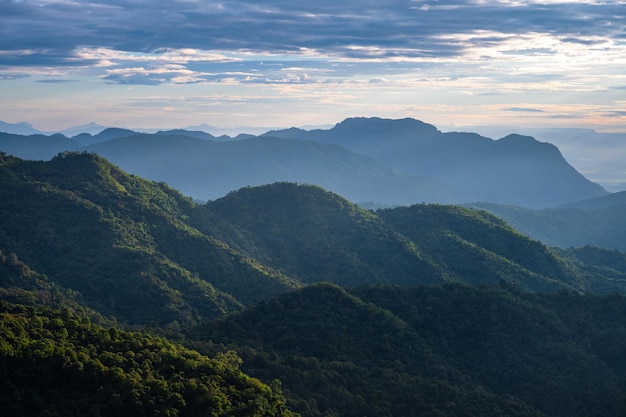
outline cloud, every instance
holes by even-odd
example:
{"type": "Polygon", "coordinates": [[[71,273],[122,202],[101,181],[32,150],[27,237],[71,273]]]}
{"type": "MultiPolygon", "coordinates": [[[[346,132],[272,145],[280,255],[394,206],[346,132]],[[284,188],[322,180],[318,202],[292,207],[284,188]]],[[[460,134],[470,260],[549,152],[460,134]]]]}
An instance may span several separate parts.
{"type": "MultiPolygon", "coordinates": [[[[146,0],[0,0],[0,79],[4,93],[11,84],[11,97],[19,97],[23,87],[34,82],[49,84],[31,95],[42,94],[41,109],[65,101],[61,95],[70,90],[93,101],[102,96],[102,106],[117,111],[116,96],[134,93],[155,94],[166,88],[172,98],[182,91],[195,94],[195,90],[219,91],[245,103],[252,103],[251,96],[266,97],[266,112],[283,99],[291,112],[295,101],[309,114],[333,107],[334,115],[341,106],[351,113],[380,111],[375,101],[383,100],[386,108],[402,111],[432,109],[434,104],[457,103],[461,109],[490,104],[509,117],[543,118],[551,113],[549,103],[579,104],[592,97],[598,107],[611,110],[626,82],[626,3],[622,1],[496,0],[319,0],[314,2],[230,0],[215,1],[197,0],[150,1],[146,0]],[[97,86],[106,83],[106,90],[97,86]]],[[[0,110],[17,112],[15,103],[1,103],[0,110]]],[[[32,100],[20,102],[24,108],[35,105],[32,100]]]]}
{"type": "Polygon", "coordinates": [[[28,78],[30,77],[30,75],[25,73],[12,73],[9,72],[5,73],[0,73],[0,80],[15,80],[19,79],[28,78]]]}
{"type": "MultiPolygon", "coordinates": [[[[144,0],[116,0],[105,3],[78,0],[72,1],[19,1],[0,2],[0,12],[3,34],[0,40],[0,51],[32,50],[30,55],[16,55],[12,57],[15,65],[31,65],[54,62],[58,65],[81,64],[79,51],[86,47],[131,52],[166,53],[171,50],[218,51],[229,50],[297,54],[305,48],[338,57],[368,59],[459,56],[470,47],[483,47],[507,41],[510,35],[499,34],[549,33],[568,42],[591,46],[604,40],[585,38],[600,35],[607,39],[624,32],[624,7],[618,3],[571,2],[523,3],[516,4],[494,1],[450,1],[443,7],[434,2],[392,0],[383,2],[349,0],[341,2],[325,0],[305,3],[276,0],[260,3],[249,1],[223,1],[219,3],[203,1],[148,2],[144,0]],[[493,34],[488,37],[474,35],[483,32],[493,34]]],[[[8,56],[2,55],[0,63],[6,62],[8,56]]]]}
{"type": "Polygon", "coordinates": [[[39,80],[35,80],[35,82],[39,83],[58,84],[74,82],[78,82],[80,80],[64,79],[37,79],[39,80]]]}
{"type": "Polygon", "coordinates": [[[188,69],[183,65],[179,64],[165,64],[160,66],[156,65],[149,68],[140,67],[107,69],[107,75],[102,78],[107,81],[122,84],[156,85],[164,83],[184,84],[193,83],[197,83],[203,81],[202,74],[198,74],[188,69]]]}
{"type": "Polygon", "coordinates": [[[518,107],[510,107],[512,108],[507,108],[503,109],[504,111],[513,112],[517,112],[536,113],[543,113],[546,111],[539,109],[534,108],[518,107]]]}

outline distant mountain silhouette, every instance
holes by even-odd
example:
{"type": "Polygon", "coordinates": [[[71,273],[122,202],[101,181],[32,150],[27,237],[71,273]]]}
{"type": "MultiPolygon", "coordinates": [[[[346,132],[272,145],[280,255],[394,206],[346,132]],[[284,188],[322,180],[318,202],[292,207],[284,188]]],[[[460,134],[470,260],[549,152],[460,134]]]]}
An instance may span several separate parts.
{"type": "Polygon", "coordinates": [[[83,146],[88,146],[97,143],[105,142],[111,140],[129,136],[136,135],[140,133],[128,129],[114,128],[107,128],[95,135],[92,135],[88,133],[82,133],[72,138],[79,141],[83,146]]]}
{"type": "Polygon", "coordinates": [[[90,123],[78,126],[76,126],[64,129],[58,132],[64,135],[69,137],[73,137],[85,133],[90,134],[95,136],[103,131],[108,128],[106,126],[100,125],[94,122],[90,122],[90,123]]]}
{"type": "Polygon", "coordinates": [[[214,140],[218,139],[218,138],[210,134],[203,131],[192,131],[181,129],[175,129],[171,130],[163,131],[159,131],[155,134],[165,136],[184,136],[191,137],[199,139],[208,140],[214,140]]]}
{"type": "Polygon", "coordinates": [[[81,143],[76,140],[67,138],[66,136],[59,134],[49,136],[40,134],[26,136],[6,133],[0,133],[0,150],[24,159],[35,160],[48,160],[59,153],[65,151],[75,150],[81,147],[81,143]]]}
{"type": "Polygon", "coordinates": [[[345,120],[331,129],[306,131],[298,129],[268,132],[267,135],[289,138],[304,139],[336,144],[377,159],[409,175],[432,178],[479,196],[480,200],[538,208],[551,206],[607,194],[602,187],[586,179],[566,162],[556,147],[547,143],[541,143],[529,136],[511,135],[496,141],[473,133],[452,132],[443,134],[433,126],[413,119],[394,120],[375,118],[354,118],[345,120]]]}
{"type": "Polygon", "coordinates": [[[605,196],[547,209],[536,210],[513,206],[488,203],[477,203],[470,205],[488,211],[503,219],[521,232],[550,246],[565,248],[592,245],[608,249],[626,250],[626,192],[620,192],[605,196]]]}
{"type": "Polygon", "coordinates": [[[72,137],[84,133],[94,135],[105,129],[106,127],[93,122],[84,125],[67,128],[59,131],[42,131],[33,127],[30,123],[24,122],[14,123],[7,123],[0,120],[0,132],[22,135],[46,135],[61,134],[67,137],[72,137]]]}
{"type": "Polygon", "coordinates": [[[295,128],[269,132],[257,138],[248,135],[216,137],[204,132],[178,129],[151,134],[139,133],[128,129],[108,128],[95,135],[84,133],[69,139],[62,135],[30,137],[6,134],[0,137],[0,149],[25,159],[49,159],[60,152],[85,149],[102,155],[129,172],[153,180],[166,182],[197,200],[212,200],[244,186],[286,181],[314,184],[371,207],[405,205],[421,202],[450,204],[482,201],[533,208],[543,208],[608,195],[602,187],[588,180],[567,163],[555,146],[537,141],[532,137],[513,134],[498,140],[493,140],[474,133],[443,133],[434,126],[414,119],[349,118],[328,130],[317,129],[308,131],[295,128]]]}
{"type": "Polygon", "coordinates": [[[25,122],[21,122],[13,124],[14,123],[7,123],[0,120],[0,132],[13,134],[24,135],[44,134],[45,132],[40,131],[36,129],[29,123],[25,122]]]}
{"type": "Polygon", "coordinates": [[[622,191],[599,197],[575,202],[562,205],[558,208],[570,208],[591,209],[606,208],[618,206],[626,206],[626,191],[622,191]]]}
{"type": "Polygon", "coordinates": [[[105,157],[128,172],[157,181],[164,181],[191,197],[201,200],[212,200],[245,186],[253,186],[285,181],[313,184],[342,195],[353,201],[381,201],[398,205],[424,201],[455,202],[462,196],[461,201],[474,201],[475,196],[436,181],[402,174],[388,166],[366,156],[352,152],[343,147],[317,142],[264,137],[227,141],[213,141],[178,135],[158,135],[138,134],[100,143],[86,148],[105,157]]]}

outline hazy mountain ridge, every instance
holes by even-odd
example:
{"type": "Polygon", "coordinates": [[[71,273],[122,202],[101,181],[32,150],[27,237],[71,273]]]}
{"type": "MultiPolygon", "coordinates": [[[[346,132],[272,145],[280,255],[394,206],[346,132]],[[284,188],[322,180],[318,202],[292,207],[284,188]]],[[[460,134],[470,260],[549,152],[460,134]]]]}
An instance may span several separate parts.
{"type": "Polygon", "coordinates": [[[269,132],[273,136],[288,137],[339,144],[360,153],[374,157],[410,175],[433,178],[477,195],[476,201],[487,201],[531,207],[545,207],[599,196],[607,194],[600,186],[589,181],[568,164],[554,145],[539,142],[530,137],[512,134],[495,141],[477,134],[456,132],[442,133],[433,126],[413,119],[391,120],[376,118],[354,118],[345,120],[331,129],[306,131],[294,129],[269,132]]]}
{"type": "Polygon", "coordinates": [[[401,204],[409,204],[415,201],[436,201],[452,202],[460,192],[445,185],[423,179],[409,177],[369,157],[358,154],[336,145],[265,137],[226,141],[210,141],[182,136],[157,136],[144,134],[131,136],[96,144],[85,149],[100,154],[130,172],[157,181],[164,181],[192,197],[201,200],[212,200],[245,186],[255,186],[284,181],[315,184],[343,195],[353,201],[383,200],[401,204]]]}
{"type": "Polygon", "coordinates": [[[34,134],[26,136],[4,133],[0,133],[0,151],[6,152],[24,159],[35,160],[49,160],[60,152],[78,150],[81,146],[80,142],[68,138],[61,134],[57,134],[50,136],[39,134],[34,134]]]}
{"type": "MultiPolygon", "coordinates": [[[[514,131],[524,134],[531,135],[539,140],[549,142],[557,146],[568,161],[573,165],[585,176],[603,184],[606,189],[612,192],[625,191],[626,187],[625,167],[623,155],[626,155],[626,132],[600,132],[590,129],[568,128],[536,128],[516,127],[514,131]],[[601,165],[598,161],[602,161],[601,165]]],[[[503,129],[491,130],[487,128],[482,130],[488,134],[495,135],[502,134],[503,129]]]]}
{"type": "Polygon", "coordinates": [[[38,134],[44,134],[46,133],[35,129],[29,122],[7,123],[0,120],[0,132],[12,134],[25,135],[25,136],[29,135],[38,134]]]}
{"type": "Polygon", "coordinates": [[[519,207],[493,204],[489,203],[475,203],[470,205],[490,212],[498,216],[529,237],[539,240],[550,246],[566,248],[590,245],[611,249],[626,251],[626,218],[624,214],[626,210],[625,192],[619,192],[606,196],[582,201],[554,208],[535,210],[519,207]]]}
{"type": "Polygon", "coordinates": [[[281,181],[310,183],[338,193],[354,202],[369,202],[387,205],[408,205],[420,202],[455,203],[485,201],[540,208],[606,195],[602,187],[587,180],[565,161],[556,147],[521,135],[510,135],[496,141],[473,133],[443,133],[433,126],[414,119],[349,118],[329,130],[316,129],[308,131],[295,128],[269,132],[259,137],[242,136],[235,139],[182,130],[164,131],[149,135],[122,129],[106,129],[94,136],[83,134],[71,139],[80,143],[56,143],[34,153],[28,141],[22,141],[22,150],[16,137],[6,147],[0,137],[0,148],[21,157],[44,159],[62,151],[83,149],[98,152],[127,171],[153,180],[164,181],[197,200],[212,200],[247,185],[260,185],[281,181]],[[143,138],[144,149],[138,149],[139,137],[143,138]],[[186,138],[198,139],[193,145],[186,138]]]}

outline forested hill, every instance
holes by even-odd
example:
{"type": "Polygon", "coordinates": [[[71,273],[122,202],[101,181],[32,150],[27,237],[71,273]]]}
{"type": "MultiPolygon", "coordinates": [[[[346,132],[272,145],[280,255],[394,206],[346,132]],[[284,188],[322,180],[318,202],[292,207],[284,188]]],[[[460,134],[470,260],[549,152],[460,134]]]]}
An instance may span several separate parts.
{"type": "Polygon", "coordinates": [[[224,352],[210,358],[159,337],[97,325],[83,316],[76,315],[68,308],[60,310],[39,309],[0,302],[0,411],[3,416],[122,417],[151,416],[176,416],[180,417],[211,416],[295,416],[286,406],[278,385],[269,386],[244,374],[239,368],[241,361],[233,352],[224,352]]]}
{"type": "Polygon", "coordinates": [[[247,416],[360,417],[366,415],[389,416],[600,417],[626,414],[626,332],[626,255],[597,248],[554,250],[525,237],[487,212],[467,208],[426,204],[370,212],[316,186],[288,183],[244,188],[207,204],[198,204],[166,185],[131,176],[95,153],[63,153],[49,161],[26,161],[0,153],[0,414],[25,416],[194,415],[247,416]],[[187,345],[177,345],[154,334],[166,335],[187,345]]]}
{"type": "Polygon", "coordinates": [[[573,293],[527,294],[500,287],[481,288],[452,284],[414,287],[384,286],[346,290],[327,284],[318,284],[286,295],[196,329],[192,337],[212,341],[203,348],[209,352],[216,341],[239,347],[244,370],[265,380],[280,377],[294,409],[306,417],[339,415],[344,417],[371,416],[501,416],[600,417],[626,415],[626,363],[622,354],[626,344],[626,297],[579,295],[573,293]]]}
{"type": "Polygon", "coordinates": [[[625,291],[626,270],[620,268],[606,280],[602,274],[584,274],[579,267],[585,262],[572,263],[539,242],[527,238],[496,217],[483,211],[454,206],[422,204],[370,212],[318,187],[279,183],[260,187],[245,188],[206,205],[210,211],[236,227],[238,234],[220,235],[220,239],[246,253],[254,253],[256,258],[305,282],[327,281],[353,286],[383,283],[409,285],[456,281],[476,285],[492,285],[504,280],[528,291],[555,291],[563,289],[604,293],[625,291]]]}
{"type": "Polygon", "coordinates": [[[284,183],[243,189],[206,205],[199,205],[167,186],[129,175],[99,156],[84,154],[62,154],[48,162],[25,161],[4,155],[0,165],[0,252],[45,278],[34,280],[52,291],[69,294],[89,308],[127,323],[164,325],[174,323],[186,325],[239,310],[245,306],[307,284],[325,281],[347,286],[382,284],[418,285],[454,281],[477,285],[508,282],[528,291],[626,292],[625,270],[595,266],[592,274],[587,267],[589,260],[563,257],[539,243],[525,238],[498,219],[479,210],[442,206],[419,205],[371,213],[332,193],[313,186],[284,183]]]}
{"type": "Polygon", "coordinates": [[[33,162],[2,156],[0,166],[0,250],[7,256],[11,256],[43,276],[56,286],[79,294],[83,303],[105,315],[112,315],[125,322],[143,324],[190,323],[204,318],[218,316],[240,308],[244,304],[280,293],[298,285],[290,279],[261,265],[249,257],[234,250],[215,238],[205,235],[188,225],[188,219],[198,208],[194,203],[163,183],[154,183],[129,175],[102,158],[92,154],[63,154],[48,162],[33,162]]]}

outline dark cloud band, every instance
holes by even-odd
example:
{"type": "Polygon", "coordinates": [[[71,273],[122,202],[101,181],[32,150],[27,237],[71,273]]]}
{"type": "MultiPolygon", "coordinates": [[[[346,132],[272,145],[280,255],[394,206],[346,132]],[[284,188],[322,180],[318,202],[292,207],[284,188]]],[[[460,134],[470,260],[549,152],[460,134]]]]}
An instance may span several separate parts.
{"type": "MultiPolygon", "coordinates": [[[[512,6],[499,2],[448,1],[442,6],[440,2],[404,1],[335,1],[299,2],[275,0],[260,3],[249,1],[173,1],[169,2],[127,1],[93,2],[75,1],[0,1],[0,51],[32,51],[31,55],[0,55],[0,65],[66,65],[76,62],[73,52],[80,47],[103,47],[121,51],[150,52],[165,48],[194,48],[206,50],[238,50],[280,53],[293,53],[305,48],[347,58],[422,57],[455,56],[466,47],[440,35],[467,34],[479,31],[507,34],[542,32],[562,37],[566,41],[585,45],[599,42],[598,35],[608,38],[623,35],[626,21],[626,6],[618,3],[589,4],[577,3],[548,5],[528,3],[522,6],[512,6]]],[[[501,40],[482,37],[472,40],[479,46],[501,40]]]]}

